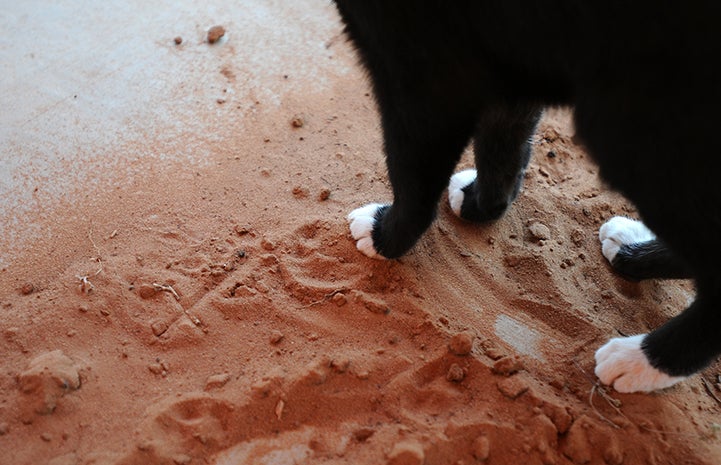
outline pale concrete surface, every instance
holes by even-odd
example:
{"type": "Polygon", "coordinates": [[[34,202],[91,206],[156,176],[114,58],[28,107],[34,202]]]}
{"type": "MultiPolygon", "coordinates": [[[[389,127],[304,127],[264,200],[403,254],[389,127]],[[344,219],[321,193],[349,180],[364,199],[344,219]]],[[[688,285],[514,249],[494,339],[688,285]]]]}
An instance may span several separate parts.
{"type": "Polygon", "coordinates": [[[104,189],[139,173],[138,162],[176,160],[202,165],[208,142],[223,136],[215,129],[226,122],[227,112],[217,101],[224,98],[237,107],[232,124],[237,126],[258,111],[255,102],[262,102],[264,112],[280,108],[288,92],[326,92],[334,78],[349,72],[348,59],[335,59],[329,41],[338,40],[341,26],[331,3],[321,0],[276,1],[272,0],[218,1],[55,1],[29,0],[21,2],[0,1],[0,143],[0,235],[6,244],[0,251],[0,265],[7,265],[10,248],[22,245],[37,232],[28,218],[28,212],[43,210],[59,199],[73,201],[69,194],[79,190],[104,189]],[[207,29],[219,23],[228,30],[221,42],[211,46],[205,41],[207,29]],[[172,40],[178,35],[184,40],[178,47],[172,40]]]}

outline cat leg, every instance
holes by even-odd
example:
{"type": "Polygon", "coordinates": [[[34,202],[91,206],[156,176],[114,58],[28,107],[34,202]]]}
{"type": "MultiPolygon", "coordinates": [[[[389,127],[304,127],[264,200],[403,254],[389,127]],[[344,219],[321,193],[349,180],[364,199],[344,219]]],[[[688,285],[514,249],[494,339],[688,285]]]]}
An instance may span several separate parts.
{"type": "Polygon", "coordinates": [[[631,280],[638,280],[655,278],[666,279],[686,279],[692,277],[692,273],[688,265],[669,249],[667,245],[656,237],[642,222],[623,217],[614,217],[600,227],[599,234],[603,254],[617,273],[631,280]]]}
{"type": "Polygon", "coordinates": [[[484,110],[479,117],[474,136],[474,149],[476,169],[466,170],[452,176],[449,186],[449,204],[456,215],[469,221],[482,222],[498,219],[517,196],[522,184],[525,169],[531,157],[531,139],[535,131],[542,112],[541,107],[530,105],[496,106],[484,110]]]}
{"type": "Polygon", "coordinates": [[[721,305],[721,296],[718,290],[709,292],[700,288],[696,299],[689,308],[649,334],[623,338],[613,338],[596,352],[596,374],[604,384],[612,385],[620,392],[651,391],[668,387],[705,368],[721,354],[721,315],[718,310],[721,305]]]}
{"type": "MultiPolygon", "coordinates": [[[[697,290],[696,299],[690,306],[658,328],[647,334],[611,340],[596,352],[596,374],[603,383],[612,385],[621,392],[650,391],[667,387],[705,368],[721,354],[721,274],[718,267],[721,262],[721,250],[718,245],[720,192],[717,180],[702,173],[713,172],[715,160],[710,155],[717,128],[703,111],[693,112],[699,107],[689,106],[679,117],[666,111],[665,101],[659,101],[656,95],[645,96],[642,88],[631,94],[617,95],[606,93],[603,99],[583,99],[576,107],[576,130],[591,154],[598,162],[603,179],[634,203],[646,224],[683,264],[681,268],[694,278],[697,290]],[[675,136],[669,139],[664,136],[672,132],[675,136]]],[[[618,219],[604,229],[601,239],[614,241],[604,244],[604,252],[614,261],[629,242],[654,242],[653,236],[637,224],[618,219]],[[619,232],[612,231],[620,224],[619,232]]],[[[693,95],[672,95],[680,101],[696,102],[701,101],[693,95]]],[[[669,86],[672,91],[689,92],[688,86],[669,86]]]]}
{"type": "Polygon", "coordinates": [[[475,119],[475,115],[462,109],[463,105],[454,106],[446,96],[438,95],[435,99],[430,91],[405,95],[400,87],[395,87],[392,95],[382,92],[378,93],[382,122],[388,173],[393,192],[393,204],[370,204],[353,211],[348,215],[352,237],[357,241],[357,248],[372,258],[395,258],[404,254],[413,246],[435,218],[438,202],[451,174],[472,134],[475,119]]]}

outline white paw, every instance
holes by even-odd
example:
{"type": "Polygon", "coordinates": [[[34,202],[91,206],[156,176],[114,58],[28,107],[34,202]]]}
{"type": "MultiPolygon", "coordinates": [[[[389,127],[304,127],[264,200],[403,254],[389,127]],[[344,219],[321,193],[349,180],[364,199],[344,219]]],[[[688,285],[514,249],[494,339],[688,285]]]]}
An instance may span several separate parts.
{"type": "Polygon", "coordinates": [[[453,175],[450,180],[448,188],[448,197],[450,206],[452,210],[457,216],[461,217],[461,209],[463,202],[465,193],[463,191],[464,188],[473,183],[477,176],[477,171],[474,169],[468,169],[453,175]]]}
{"type": "Polygon", "coordinates": [[[385,258],[377,252],[373,243],[372,233],[375,223],[375,217],[379,209],[386,205],[372,203],[359,208],[352,211],[347,217],[350,224],[350,229],[352,237],[357,241],[357,248],[366,255],[372,258],[381,259],[385,258]]]}
{"type": "Polygon", "coordinates": [[[623,217],[614,217],[601,226],[599,233],[599,239],[602,245],[602,252],[609,262],[613,261],[622,245],[626,245],[650,241],[656,237],[642,222],[623,217]]]}
{"type": "Polygon", "coordinates": [[[640,392],[648,392],[669,387],[686,377],[672,377],[651,366],[641,346],[645,334],[628,337],[611,339],[595,353],[596,365],[595,374],[605,385],[612,385],[620,393],[640,392]]]}

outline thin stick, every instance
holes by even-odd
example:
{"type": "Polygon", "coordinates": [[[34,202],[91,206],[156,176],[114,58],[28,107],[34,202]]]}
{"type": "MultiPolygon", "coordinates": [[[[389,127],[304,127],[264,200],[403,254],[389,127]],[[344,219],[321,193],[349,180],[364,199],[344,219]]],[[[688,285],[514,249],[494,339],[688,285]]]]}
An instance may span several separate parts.
{"type": "Polygon", "coordinates": [[[163,284],[153,283],[152,285],[156,291],[160,291],[167,292],[171,293],[175,298],[178,302],[180,300],[180,296],[178,294],[171,285],[163,284]]]}
{"type": "MultiPolygon", "coordinates": [[[[156,291],[168,292],[172,294],[176,300],[176,301],[180,301],[180,296],[171,285],[154,283],[152,285],[156,291]]],[[[181,304],[181,308],[184,314],[197,326],[201,326],[202,324],[201,320],[197,317],[190,314],[181,304]]]]}
{"type": "Polygon", "coordinates": [[[712,392],[712,387],[708,381],[706,380],[704,376],[701,376],[701,379],[707,392],[717,403],[721,404],[721,399],[715,395],[713,391],[712,392]]]}

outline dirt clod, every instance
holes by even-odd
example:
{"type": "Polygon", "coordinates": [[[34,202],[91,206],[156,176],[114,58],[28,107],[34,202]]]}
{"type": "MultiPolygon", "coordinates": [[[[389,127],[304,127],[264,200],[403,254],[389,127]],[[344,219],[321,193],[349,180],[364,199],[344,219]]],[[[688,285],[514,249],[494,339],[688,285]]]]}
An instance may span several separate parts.
{"type": "Polygon", "coordinates": [[[539,240],[547,240],[551,238],[551,233],[549,228],[544,224],[540,222],[534,222],[529,226],[529,230],[534,239],[539,240]]]}
{"type": "Polygon", "coordinates": [[[451,382],[460,382],[464,380],[466,375],[466,371],[459,365],[454,362],[449,368],[446,377],[447,380],[451,382]]]}
{"type": "Polygon", "coordinates": [[[528,391],[529,387],[528,383],[525,380],[518,376],[514,376],[506,378],[499,381],[497,384],[499,390],[502,394],[510,399],[516,399],[527,391],[528,391]]]}
{"type": "Polygon", "coordinates": [[[141,299],[152,299],[159,291],[151,284],[141,284],[138,288],[138,294],[141,299]]]}
{"type": "Polygon", "coordinates": [[[505,376],[509,376],[523,369],[523,365],[519,358],[517,357],[506,356],[501,358],[496,361],[492,367],[492,371],[493,373],[505,376]]]}
{"type": "Polygon", "coordinates": [[[566,439],[565,446],[562,453],[571,460],[575,464],[580,465],[588,463],[593,459],[587,434],[588,417],[584,415],[575,421],[569,430],[566,439]]]}
{"type": "Polygon", "coordinates": [[[467,355],[471,353],[473,347],[474,335],[469,332],[463,332],[457,334],[452,337],[449,343],[448,347],[451,353],[461,356],[467,355]]]}
{"type": "Polygon", "coordinates": [[[26,402],[37,414],[49,414],[54,411],[60,398],[68,392],[78,389],[80,385],[79,373],[72,360],[60,350],[56,350],[38,356],[31,361],[28,369],[19,375],[18,379],[21,391],[27,396],[26,402]]]}
{"type": "Polygon", "coordinates": [[[169,326],[167,322],[163,320],[156,320],[151,323],[151,329],[154,335],[156,336],[160,336],[168,330],[169,326]]]}

